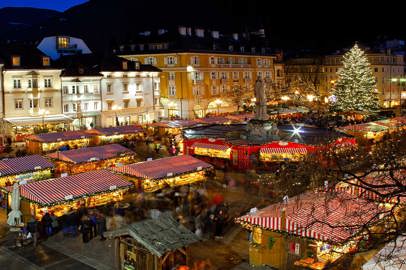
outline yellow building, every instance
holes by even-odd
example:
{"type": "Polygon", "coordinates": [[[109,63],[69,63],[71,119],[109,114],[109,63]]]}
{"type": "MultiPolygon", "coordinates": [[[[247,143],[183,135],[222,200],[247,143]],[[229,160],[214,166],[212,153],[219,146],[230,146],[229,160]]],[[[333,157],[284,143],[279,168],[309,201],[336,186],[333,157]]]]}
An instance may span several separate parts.
{"type": "Polygon", "coordinates": [[[268,82],[276,82],[281,79],[282,73],[278,72],[280,77],[276,78],[276,71],[274,63],[275,56],[253,55],[242,53],[223,53],[182,52],[178,53],[164,53],[134,54],[120,55],[129,60],[139,61],[145,64],[150,64],[159,68],[163,71],[161,75],[161,102],[164,107],[163,117],[174,117],[178,116],[184,118],[191,119],[204,116],[209,113],[216,114],[236,111],[238,106],[242,104],[245,99],[250,100],[253,96],[254,85],[257,78],[261,78],[268,82]],[[241,89],[236,92],[236,88],[241,89]]]}

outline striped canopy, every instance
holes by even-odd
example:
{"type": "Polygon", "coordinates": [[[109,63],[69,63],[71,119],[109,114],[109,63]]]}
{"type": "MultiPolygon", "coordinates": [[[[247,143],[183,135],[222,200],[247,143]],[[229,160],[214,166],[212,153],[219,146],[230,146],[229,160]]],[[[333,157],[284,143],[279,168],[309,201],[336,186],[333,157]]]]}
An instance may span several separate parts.
{"type": "Polygon", "coordinates": [[[43,157],[39,155],[32,155],[28,156],[20,157],[0,161],[0,177],[8,175],[15,175],[27,172],[34,171],[42,169],[54,168],[54,164],[47,160],[43,157]]]}
{"type": "Polygon", "coordinates": [[[184,155],[180,156],[168,157],[149,161],[136,163],[128,165],[115,168],[113,170],[133,177],[145,179],[160,179],[164,178],[171,177],[182,174],[195,172],[201,170],[212,168],[212,165],[188,155],[184,155]]]}
{"type": "Polygon", "coordinates": [[[260,152],[260,154],[307,154],[308,150],[309,147],[301,144],[290,142],[272,142],[261,147],[260,152]]]}
{"type": "MultiPolygon", "coordinates": [[[[129,188],[132,184],[124,179],[120,176],[106,170],[98,170],[70,176],[46,180],[28,183],[20,186],[20,193],[21,197],[29,200],[42,206],[46,206],[52,204],[62,204],[68,201],[83,197],[84,196],[89,196],[101,193],[114,191],[120,189],[129,188]]],[[[10,192],[12,187],[5,188],[10,192]]]]}
{"type": "Polygon", "coordinates": [[[84,131],[65,131],[67,132],[46,133],[34,135],[27,137],[27,140],[34,141],[50,143],[51,142],[66,141],[77,140],[85,138],[89,138],[95,135],[90,134],[85,131],[84,131]]]}
{"type": "Polygon", "coordinates": [[[197,142],[193,144],[192,147],[199,148],[211,149],[216,150],[225,151],[231,148],[230,147],[230,146],[222,144],[213,144],[207,143],[197,142]]]}
{"type": "Polygon", "coordinates": [[[279,231],[281,230],[297,236],[305,237],[337,243],[344,243],[361,230],[363,225],[370,221],[376,222],[378,214],[383,210],[377,204],[358,198],[347,193],[338,193],[334,194],[326,193],[317,193],[308,192],[298,197],[292,198],[286,203],[275,204],[253,213],[237,218],[236,222],[244,224],[248,224],[261,227],[268,230],[279,231]]]}
{"type": "Polygon", "coordinates": [[[129,149],[126,148],[118,144],[111,144],[107,145],[99,146],[95,147],[91,147],[76,149],[54,153],[48,154],[47,157],[57,160],[61,160],[67,162],[77,164],[92,161],[111,159],[116,157],[120,157],[120,155],[135,155],[135,153],[129,149]]]}
{"type": "Polygon", "coordinates": [[[126,126],[119,126],[115,127],[99,128],[93,129],[88,131],[88,133],[90,133],[98,135],[110,136],[117,135],[130,134],[134,134],[143,132],[143,130],[141,126],[135,125],[128,125],[126,126]]]}

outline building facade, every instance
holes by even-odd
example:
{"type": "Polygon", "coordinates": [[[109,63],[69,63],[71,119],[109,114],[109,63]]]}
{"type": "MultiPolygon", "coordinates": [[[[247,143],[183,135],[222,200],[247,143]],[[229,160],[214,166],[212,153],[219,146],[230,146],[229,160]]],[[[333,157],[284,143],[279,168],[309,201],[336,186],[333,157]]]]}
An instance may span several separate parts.
{"type": "Polygon", "coordinates": [[[2,50],[2,58],[4,62],[4,67],[2,72],[3,100],[2,104],[3,108],[3,121],[8,124],[6,133],[21,134],[30,133],[47,130],[51,128],[65,128],[71,119],[67,118],[62,114],[61,105],[61,84],[60,75],[62,70],[54,66],[49,57],[39,52],[38,50],[29,48],[21,48],[15,46],[2,50]]]}
{"type": "Polygon", "coordinates": [[[102,79],[101,82],[101,95],[102,99],[101,110],[101,126],[106,127],[124,125],[149,123],[159,118],[161,113],[160,96],[160,69],[150,65],[144,65],[137,62],[116,57],[105,61],[101,68],[102,79]]]}
{"type": "Polygon", "coordinates": [[[66,36],[51,36],[49,37],[45,37],[39,44],[37,48],[42,52],[50,57],[55,60],[63,56],[69,55],[84,54],[91,54],[91,51],[83,40],[78,38],[66,36]]]}
{"type": "Polygon", "coordinates": [[[208,113],[220,113],[236,111],[237,107],[236,100],[243,101],[243,96],[252,97],[255,83],[258,78],[270,82],[275,80],[274,56],[251,55],[234,53],[196,52],[183,52],[181,53],[163,53],[151,54],[123,55],[122,57],[133,60],[155,65],[163,71],[161,75],[161,98],[164,108],[163,117],[180,117],[186,119],[192,119],[198,117],[203,117],[208,113]],[[240,88],[239,93],[244,94],[238,98],[234,94],[236,88],[240,88]]]}

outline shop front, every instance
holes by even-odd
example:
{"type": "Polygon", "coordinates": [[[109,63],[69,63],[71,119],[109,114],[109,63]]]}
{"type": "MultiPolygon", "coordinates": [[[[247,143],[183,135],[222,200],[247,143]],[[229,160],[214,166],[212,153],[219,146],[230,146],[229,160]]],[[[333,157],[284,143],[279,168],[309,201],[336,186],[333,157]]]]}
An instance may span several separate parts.
{"type": "Polygon", "coordinates": [[[39,180],[46,179],[52,177],[53,170],[54,168],[54,164],[39,155],[30,155],[32,156],[27,156],[15,158],[4,160],[0,160],[0,187],[11,186],[15,183],[19,183],[39,180]]]}
{"type": "MultiPolygon", "coordinates": [[[[124,193],[133,185],[121,177],[105,170],[98,171],[93,171],[76,175],[33,182],[19,186],[21,199],[21,206],[20,210],[23,215],[23,222],[27,222],[34,215],[39,221],[45,213],[52,213],[58,217],[63,215],[69,211],[84,207],[89,208],[117,202],[122,200],[124,193]]],[[[3,193],[8,197],[8,203],[11,203],[11,197],[12,187],[7,187],[2,189],[3,193]]]]}
{"type": "Polygon", "coordinates": [[[104,234],[107,238],[114,239],[114,243],[116,268],[122,270],[135,270],[139,269],[148,270],[165,270],[180,269],[179,266],[185,266],[189,265],[190,252],[188,246],[199,241],[199,238],[193,233],[180,224],[168,213],[160,213],[159,216],[153,219],[148,219],[128,225],[127,227],[114,231],[109,231],[104,234]]]}
{"type": "Polygon", "coordinates": [[[308,153],[310,149],[311,152],[312,147],[296,143],[279,141],[280,142],[272,142],[268,144],[261,146],[259,153],[259,157],[260,161],[265,162],[271,162],[294,161],[301,161],[308,153]]]}
{"type": "Polygon", "coordinates": [[[123,126],[104,128],[98,128],[90,130],[88,132],[95,135],[96,144],[100,144],[117,143],[125,141],[131,141],[129,140],[136,141],[142,139],[144,136],[144,131],[142,127],[138,125],[129,125],[127,126],[123,126]]]}
{"type": "Polygon", "coordinates": [[[135,152],[132,151],[118,144],[110,144],[102,146],[88,147],[84,148],[52,153],[47,155],[47,158],[51,159],[55,164],[56,169],[55,170],[56,175],[68,174],[69,175],[81,173],[94,170],[98,170],[118,166],[126,165],[135,161],[135,152]]]}
{"type": "Polygon", "coordinates": [[[36,154],[47,153],[59,150],[65,150],[81,148],[93,145],[94,144],[93,139],[94,135],[90,134],[85,131],[65,131],[67,132],[45,133],[30,136],[26,138],[26,145],[28,153],[36,154]]]}
{"type": "Polygon", "coordinates": [[[208,173],[213,170],[213,166],[207,163],[188,155],[181,156],[178,156],[163,158],[151,161],[141,162],[120,167],[113,168],[113,170],[129,177],[133,182],[134,180],[136,186],[146,192],[154,192],[167,187],[172,187],[192,184],[203,181],[207,178],[208,173]]]}

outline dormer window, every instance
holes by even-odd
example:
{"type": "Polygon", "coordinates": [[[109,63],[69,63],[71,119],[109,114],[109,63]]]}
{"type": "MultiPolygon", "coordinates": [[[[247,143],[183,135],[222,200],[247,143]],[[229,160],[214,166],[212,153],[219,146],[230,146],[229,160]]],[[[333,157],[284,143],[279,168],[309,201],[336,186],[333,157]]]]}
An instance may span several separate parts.
{"type": "Polygon", "coordinates": [[[182,26],[178,28],[179,34],[183,36],[187,36],[186,35],[187,32],[186,27],[184,27],[182,26]]]}
{"type": "Polygon", "coordinates": [[[204,37],[204,29],[196,29],[195,32],[196,32],[196,36],[202,38],[204,37]]]}
{"type": "Polygon", "coordinates": [[[12,66],[20,66],[21,64],[21,60],[20,56],[13,56],[12,59],[12,66]]]}
{"type": "Polygon", "coordinates": [[[50,58],[48,57],[42,57],[42,62],[43,66],[50,66],[50,58]]]}
{"type": "Polygon", "coordinates": [[[58,37],[57,40],[57,45],[58,49],[65,49],[69,47],[69,37],[58,37]]]}
{"type": "Polygon", "coordinates": [[[128,70],[128,62],[127,61],[123,61],[122,64],[123,71],[124,70],[128,70]]]}
{"type": "Polygon", "coordinates": [[[215,39],[219,39],[220,35],[219,31],[212,31],[212,37],[215,39]]]}

